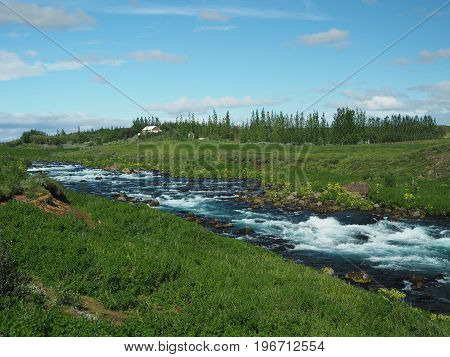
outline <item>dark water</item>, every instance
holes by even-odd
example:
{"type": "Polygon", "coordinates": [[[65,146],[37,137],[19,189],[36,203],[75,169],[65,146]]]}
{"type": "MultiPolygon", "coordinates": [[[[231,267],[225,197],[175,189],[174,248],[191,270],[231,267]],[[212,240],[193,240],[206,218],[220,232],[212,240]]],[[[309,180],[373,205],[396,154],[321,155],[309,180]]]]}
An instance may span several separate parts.
{"type": "Polygon", "coordinates": [[[111,197],[121,192],[138,199],[156,198],[160,201],[162,210],[181,215],[189,212],[206,219],[214,219],[233,224],[232,228],[218,230],[221,234],[249,241],[264,246],[281,254],[286,258],[318,268],[326,266],[332,267],[337,275],[342,277],[349,271],[365,270],[374,278],[368,288],[376,290],[380,287],[395,288],[404,291],[407,295],[406,301],[416,306],[443,313],[450,313],[450,223],[444,220],[410,220],[394,221],[365,212],[345,212],[321,214],[310,212],[289,212],[274,208],[253,209],[248,204],[236,201],[237,193],[244,190],[258,192],[259,188],[255,183],[237,181],[180,179],[162,176],[156,173],[125,174],[88,168],[79,165],[36,163],[29,172],[44,171],[67,187],[76,190],[111,197]],[[426,286],[418,290],[407,280],[412,274],[424,277],[426,286]],[[253,232],[244,236],[236,231],[246,227],[252,228],[253,232]]]}

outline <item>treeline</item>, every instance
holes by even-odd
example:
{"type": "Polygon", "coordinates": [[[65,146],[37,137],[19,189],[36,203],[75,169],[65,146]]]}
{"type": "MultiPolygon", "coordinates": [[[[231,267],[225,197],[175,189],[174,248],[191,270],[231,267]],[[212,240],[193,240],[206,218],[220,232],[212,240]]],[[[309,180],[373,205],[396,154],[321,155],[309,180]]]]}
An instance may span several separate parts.
{"type": "Polygon", "coordinates": [[[54,135],[49,135],[44,132],[34,129],[23,133],[19,139],[10,144],[25,144],[29,143],[53,145],[72,144],[80,144],[87,143],[91,145],[99,145],[110,142],[127,139],[136,135],[138,133],[131,128],[112,127],[114,128],[103,128],[84,131],[79,130],[73,133],[67,133],[63,130],[59,131],[54,135]]]}
{"type": "Polygon", "coordinates": [[[331,123],[327,121],[324,114],[320,115],[316,112],[306,115],[302,113],[286,114],[279,112],[260,110],[253,111],[250,118],[241,124],[233,123],[229,111],[221,118],[215,111],[206,119],[199,120],[193,115],[178,118],[174,121],[162,122],[156,117],[143,117],[135,119],[130,128],[108,128],[70,133],[65,133],[63,129],[55,135],[48,135],[40,131],[32,130],[24,133],[15,144],[28,143],[58,145],[71,143],[75,144],[86,143],[90,145],[100,145],[109,142],[137,137],[145,126],[158,126],[163,133],[140,135],[139,138],[145,140],[190,140],[203,138],[213,140],[227,140],[241,142],[265,142],[303,144],[307,143],[318,144],[340,144],[377,143],[442,138],[445,134],[445,130],[430,116],[393,115],[389,117],[382,118],[369,116],[363,111],[346,108],[339,108],[333,116],[331,123]]]}
{"type": "Polygon", "coordinates": [[[173,140],[184,140],[195,138],[207,138],[213,140],[229,140],[243,142],[265,142],[303,144],[307,143],[320,144],[338,144],[375,143],[417,140],[440,138],[445,135],[445,130],[436,124],[435,120],[430,116],[424,116],[394,115],[383,118],[368,116],[363,111],[340,107],[334,115],[331,124],[327,122],[325,115],[315,112],[306,116],[302,113],[290,115],[279,112],[254,111],[249,119],[240,124],[232,124],[229,112],[223,117],[219,117],[215,111],[207,120],[197,120],[192,114],[186,118],[182,117],[173,122],[166,122],[162,123],[156,118],[141,118],[134,121],[132,125],[140,130],[146,126],[153,125],[161,127],[162,133],[146,135],[155,138],[173,140]]]}

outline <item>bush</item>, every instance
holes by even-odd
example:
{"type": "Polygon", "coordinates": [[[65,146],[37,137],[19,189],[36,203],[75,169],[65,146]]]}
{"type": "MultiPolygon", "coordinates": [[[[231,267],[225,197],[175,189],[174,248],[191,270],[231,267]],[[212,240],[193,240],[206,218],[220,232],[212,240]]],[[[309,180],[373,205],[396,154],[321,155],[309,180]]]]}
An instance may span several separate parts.
{"type": "Polygon", "coordinates": [[[0,238],[0,295],[12,295],[21,294],[24,292],[27,280],[17,271],[16,263],[11,254],[11,249],[10,245],[11,244],[0,238]]]}
{"type": "Polygon", "coordinates": [[[394,175],[390,173],[383,177],[383,179],[385,186],[390,187],[395,187],[396,185],[396,179],[394,175]]]}

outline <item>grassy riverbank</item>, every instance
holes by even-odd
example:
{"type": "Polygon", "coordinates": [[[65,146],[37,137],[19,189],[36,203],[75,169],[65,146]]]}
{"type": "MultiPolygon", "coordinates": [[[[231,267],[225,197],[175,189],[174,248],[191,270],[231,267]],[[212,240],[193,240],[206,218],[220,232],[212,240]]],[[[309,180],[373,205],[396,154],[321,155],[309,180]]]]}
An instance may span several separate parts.
{"type": "MultiPolygon", "coordinates": [[[[61,188],[44,177],[28,178],[24,170],[27,163],[23,158],[58,159],[70,154],[75,158],[84,150],[66,151],[28,147],[14,149],[15,158],[3,155],[0,161],[2,196],[0,209],[0,336],[91,336],[96,335],[179,336],[299,336],[303,335],[340,336],[442,336],[450,334],[450,323],[448,318],[410,307],[397,299],[402,296],[393,291],[389,300],[380,294],[354,287],[338,278],[292,262],[286,262],[280,256],[242,241],[221,237],[196,224],[143,205],[131,205],[89,195],[61,192],[61,188]]],[[[121,148],[128,156],[132,147],[116,145],[100,148],[103,153],[112,148],[121,148]]]]}
{"type": "Polygon", "coordinates": [[[114,335],[169,336],[179,335],[214,336],[300,336],[304,335],[323,336],[441,336],[450,334],[449,321],[397,301],[388,301],[379,294],[354,287],[339,279],[298,264],[287,262],[275,254],[244,242],[218,236],[193,223],[143,205],[135,206],[102,198],[68,192],[72,211],[60,216],[46,212],[29,204],[10,201],[0,206],[0,236],[2,240],[1,273],[8,276],[9,288],[0,296],[0,336],[23,335],[114,335]]]}
{"type": "Polygon", "coordinates": [[[440,139],[436,140],[387,144],[356,145],[299,146],[276,144],[238,144],[234,143],[194,141],[190,142],[123,142],[91,147],[45,148],[37,146],[21,146],[14,148],[1,147],[0,152],[28,158],[79,162],[85,165],[105,168],[113,166],[118,169],[155,169],[174,176],[193,177],[212,177],[250,179],[256,179],[267,185],[268,194],[273,201],[282,201],[293,192],[298,193],[299,197],[306,197],[312,193],[316,193],[324,199],[333,199],[350,208],[369,209],[378,203],[387,209],[400,209],[415,210],[434,215],[448,215],[450,208],[450,170],[450,139],[440,139]],[[338,197],[342,187],[352,182],[363,182],[369,185],[368,195],[362,200],[354,200],[353,197],[342,194],[338,197]]]}

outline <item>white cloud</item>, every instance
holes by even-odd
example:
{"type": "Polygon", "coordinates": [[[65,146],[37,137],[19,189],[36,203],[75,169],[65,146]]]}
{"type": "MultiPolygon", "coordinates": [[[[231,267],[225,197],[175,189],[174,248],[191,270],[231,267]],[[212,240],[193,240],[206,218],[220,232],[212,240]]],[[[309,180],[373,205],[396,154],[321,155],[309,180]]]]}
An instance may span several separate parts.
{"type": "Polygon", "coordinates": [[[400,110],[408,108],[405,104],[395,97],[391,96],[379,95],[381,96],[374,96],[361,102],[360,108],[361,107],[366,110],[373,111],[400,110]]]}
{"type": "MultiPolygon", "coordinates": [[[[0,81],[14,80],[26,77],[30,77],[41,76],[51,71],[62,71],[77,70],[83,68],[83,66],[80,62],[73,60],[66,60],[49,63],[39,62],[27,63],[16,54],[12,52],[0,50],[0,81]]],[[[119,66],[125,62],[125,61],[117,59],[107,59],[99,57],[90,56],[81,58],[86,64],[91,65],[119,66]]],[[[30,57],[37,55],[37,52],[30,50],[25,53],[30,57]]]]}
{"type": "Polygon", "coordinates": [[[234,29],[238,28],[238,26],[228,25],[230,26],[200,26],[194,29],[194,32],[211,31],[224,31],[222,32],[230,31],[234,29]]]}
{"type": "Polygon", "coordinates": [[[426,62],[433,62],[437,60],[437,59],[441,59],[450,58],[450,48],[446,49],[440,49],[434,52],[426,51],[428,50],[423,50],[420,54],[421,59],[426,62]]]}
{"type": "Polygon", "coordinates": [[[32,58],[37,56],[38,54],[38,52],[34,50],[30,50],[32,49],[26,51],[23,53],[27,56],[32,58]]]}
{"type": "Polygon", "coordinates": [[[40,64],[29,64],[23,61],[19,56],[14,53],[0,50],[0,81],[4,81],[13,80],[25,77],[31,77],[40,76],[46,73],[40,64]]]}
{"type": "Polygon", "coordinates": [[[173,115],[189,113],[204,113],[210,110],[215,109],[225,108],[227,109],[243,107],[270,106],[280,104],[287,100],[261,99],[260,101],[249,96],[247,96],[241,99],[239,98],[228,96],[230,97],[222,97],[218,98],[208,97],[198,100],[191,100],[186,97],[182,97],[170,103],[159,103],[148,106],[150,110],[158,111],[173,115]]]}
{"type": "Polygon", "coordinates": [[[14,39],[18,38],[22,36],[22,34],[15,32],[10,32],[6,34],[5,37],[10,39],[14,39]]]}
{"type": "Polygon", "coordinates": [[[349,31],[334,28],[329,31],[303,35],[297,40],[301,43],[306,44],[310,46],[323,45],[337,46],[338,47],[348,44],[349,31]]]}
{"type": "MultiPolygon", "coordinates": [[[[74,60],[64,60],[62,61],[57,61],[52,63],[44,64],[43,65],[44,68],[49,71],[55,71],[76,70],[81,69],[85,66],[78,61],[74,60]]],[[[126,62],[124,60],[114,59],[105,59],[98,57],[83,57],[79,59],[81,59],[85,64],[90,66],[93,65],[118,66],[126,62]]]]}
{"type": "Polygon", "coordinates": [[[59,114],[52,113],[48,114],[16,113],[10,113],[0,112],[0,141],[5,141],[14,139],[20,137],[22,132],[32,129],[42,130],[48,133],[54,133],[58,130],[63,129],[68,132],[76,131],[79,126],[83,130],[87,130],[100,127],[121,126],[130,126],[129,120],[119,118],[105,117],[81,113],[59,114]]]}
{"type": "Polygon", "coordinates": [[[208,10],[206,11],[202,11],[198,14],[198,18],[202,20],[220,22],[228,21],[231,17],[219,11],[215,10],[208,10]]]}
{"type": "Polygon", "coordinates": [[[341,91],[347,100],[327,104],[333,108],[343,106],[357,107],[367,111],[372,115],[382,116],[400,112],[405,114],[414,115],[430,115],[436,118],[439,122],[450,124],[450,81],[444,81],[436,83],[424,84],[411,87],[402,92],[394,92],[385,89],[379,90],[354,91],[350,90],[341,91]]]}
{"type": "Polygon", "coordinates": [[[436,96],[443,95],[447,96],[447,97],[450,102],[450,81],[442,81],[437,83],[420,85],[411,87],[410,89],[412,90],[416,90],[420,91],[436,96]]]}
{"type": "Polygon", "coordinates": [[[92,46],[97,45],[101,43],[99,40],[90,40],[82,42],[83,46],[84,45],[92,46]]]}
{"type": "MultiPolygon", "coordinates": [[[[48,6],[43,6],[35,4],[22,3],[14,0],[10,0],[5,2],[6,4],[36,26],[48,29],[77,29],[90,27],[95,24],[95,19],[80,10],[78,10],[70,13],[62,7],[48,6]]],[[[4,6],[0,6],[0,25],[10,23],[18,23],[22,24],[25,22],[13,12],[8,9],[4,6]]]]}
{"type": "Polygon", "coordinates": [[[158,49],[153,49],[151,50],[141,50],[130,53],[129,56],[134,59],[141,62],[148,60],[154,60],[164,62],[178,63],[185,62],[189,59],[185,56],[181,56],[173,54],[163,52],[158,49]]]}
{"type": "Polygon", "coordinates": [[[450,48],[446,48],[448,49],[440,49],[433,52],[431,51],[426,50],[422,50],[419,55],[418,58],[409,59],[404,57],[398,58],[393,62],[396,64],[401,65],[405,65],[417,63],[432,63],[440,59],[445,59],[450,58],[450,48]]]}
{"type": "Polygon", "coordinates": [[[396,64],[401,65],[406,65],[411,63],[411,60],[407,58],[403,57],[401,57],[394,60],[395,65],[396,64]]]}
{"type": "Polygon", "coordinates": [[[123,6],[106,10],[111,13],[138,15],[156,15],[179,16],[184,16],[199,17],[201,13],[219,13],[225,16],[232,17],[248,17],[264,19],[285,19],[289,18],[314,21],[328,20],[327,16],[321,14],[310,12],[296,12],[280,10],[275,10],[256,8],[247,8],[219,7],[211,8],[187,6],[133,6],[123,7],[123,6]]]}

